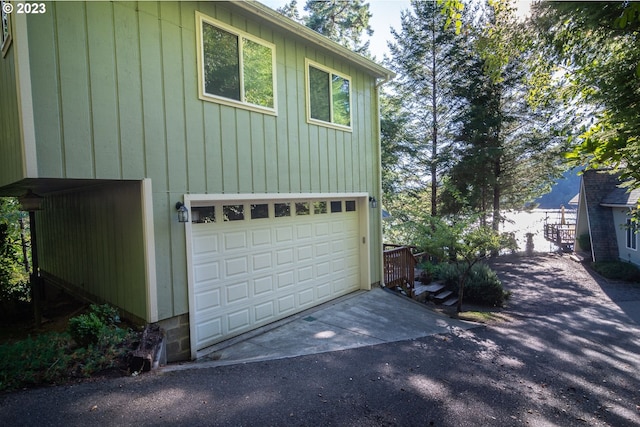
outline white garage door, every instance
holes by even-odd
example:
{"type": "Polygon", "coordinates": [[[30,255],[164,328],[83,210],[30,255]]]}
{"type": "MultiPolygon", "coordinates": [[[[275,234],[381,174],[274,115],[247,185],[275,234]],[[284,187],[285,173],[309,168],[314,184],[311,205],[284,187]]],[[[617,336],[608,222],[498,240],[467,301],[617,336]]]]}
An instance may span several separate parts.
{"type": "Polygon", "coordinates": [[[195,348],[199,350],[221,341],[301,311],[359,289],[359,231],[357,203],[352,199],[316,201],[224,202],[211,203],[207,206],[192,207],[192,267],[193,297],[192,318],[195,323],[195,348]]]}

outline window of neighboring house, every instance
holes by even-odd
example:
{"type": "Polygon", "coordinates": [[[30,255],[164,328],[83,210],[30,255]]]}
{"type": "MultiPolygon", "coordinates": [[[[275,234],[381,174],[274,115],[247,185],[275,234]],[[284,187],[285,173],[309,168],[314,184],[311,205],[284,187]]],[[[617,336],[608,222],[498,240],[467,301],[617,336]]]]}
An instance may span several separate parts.
{"type": "Polygon", "coordinates": [[[199,95],[201,99],[269,113],[276,114],[275,63],[275,45],[252,36],[204,15],[196,13],[198,31],[200,35],[198,49],[199,95]]]}
{"type": "Polygon", "coordinates": [[[626,246],[628,249],[637,250],[637,224],[630,219],[626,219],[626,246]]]}
{"type": "Polygon", "coordinates": [[[12,10],[12,6],[10,2],[4,1],[0,1],[1,10],[0,13],[2,27],[0,35],[0,47],[2,51],[2,56],[5,56],[11,44],[12,39],[11,32],[10,19],[10,15],[9,11],[12,10]]]}
{"type": "Polygon", "coordinates": [[[326,125],[346,130],[351,130],[351,78],[314,62],[306,59],[307,97],[307,120],[311,123],[326,125]]]}

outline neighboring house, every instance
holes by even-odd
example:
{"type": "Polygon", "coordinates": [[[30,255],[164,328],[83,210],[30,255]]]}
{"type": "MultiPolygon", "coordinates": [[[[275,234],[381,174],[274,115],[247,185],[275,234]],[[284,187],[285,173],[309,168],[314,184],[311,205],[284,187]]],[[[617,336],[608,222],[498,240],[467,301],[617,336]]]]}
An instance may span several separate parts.
{"type": "Polygon", "coordinates": [[[636,226],[632,223],[630,215],[631,209],[636,208],[640,194],[640,190],[628,191],[619,180],[619,175],[603,170],[586,170],[583,175],[580,188],[576,232],[576,251],[585,251],[579,246],[580,236],[588,233],[590,237],[592,261],[605,261],[620,260],[633,263],[640,266],[640,258],[638,236],[636,232],[636,226]]]}
{"type": "Polygon", "coordinates": [[[0,196],[23,196],[28,190],[44,197],[43,210],[36,212],[37,238],[41,275],[48,286],[57,285],[95,301],[112,303],[130,317],[148,323],[158,322],[167,332],[168,361],[187,359],[213,344],[354,291],[368,288],[382,280],[381,214],[375,203],[381,192],[378,89],[393,73],[256,2],[39,2],[39,13],[3,14],[2,53],[0,60],[0,196]],[[178,223],[177,207],[185,206],[190,221],[178,223]]]}

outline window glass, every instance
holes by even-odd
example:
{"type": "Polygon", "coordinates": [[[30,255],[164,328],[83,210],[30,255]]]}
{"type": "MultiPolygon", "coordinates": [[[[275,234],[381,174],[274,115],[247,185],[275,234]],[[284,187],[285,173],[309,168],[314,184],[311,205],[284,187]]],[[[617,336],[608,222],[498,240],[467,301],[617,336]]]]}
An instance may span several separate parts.
{"type": "Polygon", "coordinates": [[[291,215],[290,204],[291,203],[275,203],[274,205],[275,217],[287,217],[291,215]]]}
{"type": "Polygon", "coordinates": [[[296,215],[309,215],[310,211],[309,202],[296,202],[295,205],[296,211],[296,215]]]}
{"type": "Polygon", "coordinates": [[[244,38],[243,43],[244,83],[245,91],[245,101],[249,103],[272,108],[274,107],[273,78],[272,60],[271,49],[265,46],[244,38]]]}
{"type": "Polygon", "coordinates": [[[308,96],[308,120],[316,120],[346,127],[351,127],[351,120],[350,77],[338,73],[319,65],[312,64],[311,61],[307,60],[308,96]]]}
{"type": "Polygon", "coordinates": [[[355,201],[351,200],[353,201],[345,201],[345,211],[349,212],[356,211],[356,205],[355,201]]]}
{"type": "Polygon", "coordinates": [[[636,223],[627,218],[626,223],[626,244],[627,248],[635,250],[637,247],[636,233],[637,229],[636,223]]]}
{"type": "Polygon", "coordinates": [[[258,219],[269,218],[268,205],[269,204],[252,204],[251,207],[251,219],[258,219]]]}
{"type": "Polygon", "coordinates": [[[327,213],[327,202],[325,201],[316,201],[318,202],[314,202],[314,214],[322,214],[327,213]]]}
{"type": "Polygon", "coordinates": [[[203,47],[204,69],[204,84],[206,93],[240,101],[240,73],[238,40],[237,36],[207,23],[203,21],[203,47]]]}
{"type": "Polygon", "coordinates": [[[342,202],[340,201],[332,201],[330,202],[331,208],[331,212],[333,213],[342,212],[342,202]]]}
{"type": "Polygon", "coordinates": [[[212,206],[208,206],[204,207],[191,207],[191,221],[194,223],[208,223],[215,222],[215,208],[212,206]]]}
{"type": "Polygon", "coordinates": [[[228,25],[198,13],[201,29],[201,53],[198,57],[199,62],[200,94],[201,99],[210,100],[251,109],[260,108],[275,113],[276,106],[275,75],[274,63],[275,57],[275,45],[266,41],[262,40],[228,25]]]}
{"type": "Polygon", "coordinates": [[[223,205],[223,215],[224,221],[233,221],[244,220],[244,207],[241,203],[240,205],[223,205]]]}
{"type": "Polygon", "coordinates": [[[327,122],[331,122],[330,113],[330,105],[329,74],[310,65],[309,69],[310,112],[311,118],[321,120],[327,122]]]}
{"type": "Polygon", "coordinates": [[[333,123],[347,126],[351,126],[350,117],[349,80],[336,75],[332,75],[333,114],[333,123]]]}

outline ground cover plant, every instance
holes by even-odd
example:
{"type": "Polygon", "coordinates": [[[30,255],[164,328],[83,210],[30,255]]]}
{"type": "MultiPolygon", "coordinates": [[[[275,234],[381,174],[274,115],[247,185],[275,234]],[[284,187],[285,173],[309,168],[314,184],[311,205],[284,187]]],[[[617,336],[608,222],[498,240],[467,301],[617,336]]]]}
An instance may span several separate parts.
{"type": "Polygon", "coordinates": [[[608,279],[625,281],[630,282],[640,282],[640,270],[634,265],[630,263],[619,261],[605,261],[603,262],[595,262],[591,264],[591,267],[598,273],[608,279]]]}
{"type": "Polygon", "coordinates": [[[130,328],[120,326],[117,311],[108,305],[91,305],[89,312],[70,318],[67,330],[60,332],[51,331],[33,336],[29,336],[25,339],[0,344],[0,391],[5,391],[46,384],[60,384],[114,370],[118,373],[126,373],[129,353],[137,346],[140,334],[130,328]]]}
{"type": "MultiPolygon", "coordinates": [[[[503,286],[496,273],[487,265],[483,263],[479,263],[472,266],[467,275],[464,285],[464,289],[465,301],[481,305],[501,307],[511,294],[504,290],[503,286]]],[[[436,278],[443,281],[449,287],[455,290],[459,283],[461,277],[464,273],[465,267],[458,264],[448,263],[438,264],[438,266],[435,270],[436,278]]]]}

